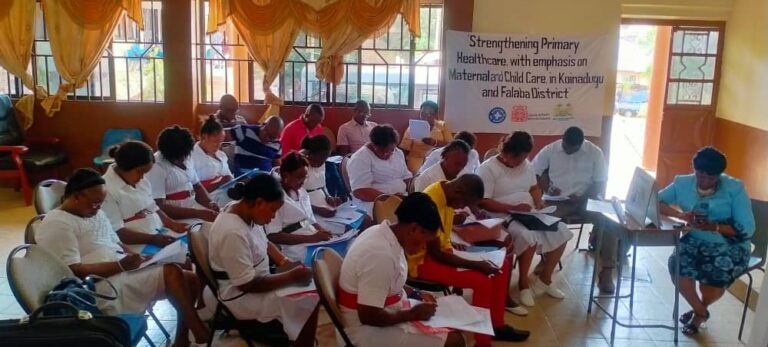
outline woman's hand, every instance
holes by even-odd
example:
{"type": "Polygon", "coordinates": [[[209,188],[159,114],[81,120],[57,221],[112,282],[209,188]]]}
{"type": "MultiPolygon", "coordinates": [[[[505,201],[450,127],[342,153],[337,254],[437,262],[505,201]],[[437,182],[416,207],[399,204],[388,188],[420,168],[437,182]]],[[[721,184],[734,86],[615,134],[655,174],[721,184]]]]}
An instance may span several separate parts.
{"type": "Polygon", "coordinates": [[[312,278],[312,271],[306,267],[302,265],[294,268],[290,270],[290,274],[293,281],[293,283],[304,284],[304,285],[309,284],[312,278]]]}
{"type": "Polygon", "coordinates": [[[472,262],[474,263],[472,267],[473,269],[482,273],[486,275],[492,275],[496,274],[501,270],[498,268],[493,264],[488,261],[475,261],[477,262],[472,262]]]}
{"type": "Polygon", "coordinates": [[[416,305],[409,310],[411,317],[410,321],[425,321],[430,319],[435,314],[437,305],[434,303],[428,303],[424,302],[416,305]]]}
{"type": "Polygon", "coordinates": [[[454,217],[454,225],[463,225],[466,220],[469,214],[465,212],[461,211],[463,212],[456,213],[454,217]]]}
{"type": "Polygon", "coordinates": [[[340,198],[339,197],[327,196],[326,199],[327,204],[332,207],[336,207],[342,204],[343,202],[344,201],[340,198]]]}
{"type": "Polygon", "coordinates": [[[315,207],[315,213],[324,218],[330,218],[336,215],[336,210],[323,207],[315,207]]]}
{"type": "Polygon", "coordinates": [[[145,259],[145,258],[138,254],[129,254],[124,257],[118,261],[119,267],[125,271],[130,271],[138,268],[145,259]]]}
{"type": "Polygon", "coordinates": [[[210,209],[200,209],[202,210],[198,210],[198,215],[197,217],[204,220],[209,222],[213,222],[216,218],[218,216],[218,212],[210,209]]]}
{"type": "Polygon", "coordinates": [[[332,234],[329,232],[325,230],[319,230],[314,234],[310,235],[310,242],[321,242],[330,240],[332,238],[332,234]]]}
{"type": "Polygon", "coordinates": [[[176,238],[173,237],[168,235],[160,234],[156,234],[152,235],[152,240],[151,244],[156,245],[154,246],[164,247],[176,241],[176,238]]]}
{"type": "Polygon", "coordinates": [[[171,221],[165,225],[165,227],[174,232],[179,233],[183,233],[187,232],[189,225],[186,223],[179,222],[175,221],[171,221]]]}
{"type": "Polygon", "coordinates": [[[421,139],[424,144],[431,146],[435,146],[437,143],[437,142],[434,138],[428,137],[426,137],[421,139]]]}
{"type": "Polygon", "coordinates": [[[524,203],[520,203],[522,204],[510,205],[509,204],[508,209],[513,212],[529,212],[532,210],[532,206],[528,204],[524,203]]]}
{"type": "Polygon", "coordinates": [[[208,205],[208,208],[214,211],[219,212],[220,210],[220,208],[216,202],[212,201],[210,201],[208,205]]]}

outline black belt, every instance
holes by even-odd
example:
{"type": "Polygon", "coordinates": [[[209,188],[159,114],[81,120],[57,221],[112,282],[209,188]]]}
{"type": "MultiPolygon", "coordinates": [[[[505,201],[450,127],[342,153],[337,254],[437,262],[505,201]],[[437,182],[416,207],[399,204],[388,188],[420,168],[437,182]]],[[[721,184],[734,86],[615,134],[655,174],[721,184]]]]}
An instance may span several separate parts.
{"type": "Polygon", "coordinates": [[[282,228],[280,232],[287,233],[292,233],[302,228],[303,226],[300,220],[300,222],[293,223],[286,226],[282,228]]]}

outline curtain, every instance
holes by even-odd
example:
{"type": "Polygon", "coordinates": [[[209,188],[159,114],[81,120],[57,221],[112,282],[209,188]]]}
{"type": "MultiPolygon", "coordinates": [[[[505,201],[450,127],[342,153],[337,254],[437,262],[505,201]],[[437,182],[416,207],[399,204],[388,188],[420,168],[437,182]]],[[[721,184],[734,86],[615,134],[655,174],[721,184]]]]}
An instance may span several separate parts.
{"type": "Polygon", "coordinates": [[[43,0],[43,9],[54,62],[58,72],[65,83],[61,84],[55,95],[47,97],[41,104],[47,115],[51,116],[60,109],[61,105],[67,94],[84,85],[99,62],[105,49],[110,42],[115,28],[119,21],[124,11],[129,18],[136,22],[139,28],[143,30],[141,0],[43,0]]]}
{"type": "MultiPolygon", "coordinates": [[[[34,27],[36,2],[27,0],[5,0],[0,2],[0,67],[19,78],[25,87],[34,90],[35,86],[33,76],[28,73],[27,69],[30,63],[34,37],[34,27]]],[[[31,127],[33,121],[34,95],[26,95],[16,103],[15,107],[19,111],[18,116],[20,126],[25,130],[31,127]]]]}
{"type": "Polygon", "coordinates": [[[238,0],[210,0],[207,33],[215,32],[229,19],[235,26],[257,64],[266,72],[262,87],[266,96],[265,101],[270,107],[264,116],[274,114],[283,101],[272,92],[270,87],[282,69],[285,61],[300,31],[317,34],[323,42],[323,49],[317,63],[317,78],[337,85],[343,79],[343,56],[357,48],[364,40],[388,29],[399,13],[407,23],[412,36],[420,36],[420,23],[419,0],[238,0]]]}

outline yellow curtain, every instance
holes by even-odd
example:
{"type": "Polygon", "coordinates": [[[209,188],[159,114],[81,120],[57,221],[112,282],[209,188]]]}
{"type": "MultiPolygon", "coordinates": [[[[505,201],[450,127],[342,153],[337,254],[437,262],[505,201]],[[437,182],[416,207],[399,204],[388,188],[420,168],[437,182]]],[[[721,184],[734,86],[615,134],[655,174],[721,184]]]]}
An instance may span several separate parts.
{"type": "MultiPolygon", "coordinates": [[[[5,0],[0,2],[0,67],[21,79],[25,87],[34,90],[35,88],[33,76],[28,73],[27,69],[30,63],[32,50],[34,41],[35,1],[23,0],[5,0]]],[[[17,102],[15,106],[19,112],[18,117],[21,127],[25,130],[31,127],[33,121],[34,95],[27,95],[17,102]]]]}
{"type": "Polygon", "coordinates": [[[55,95],[47,97],[41,104],[48,116],[52,116],[60,107],[67,94],[78,88],[82,87],[100,61],[104,50],[111,40],[114,30],[124,11],[143,30],[141,0],[43,0],[43,9],[54,62],[58,72],[64,81],[55,95]]]}
{"type": "Polygon", "coordinates": [[[410,33],[417,37],[420,35],[419,12],[419,0],[341,0],[320,2],[316,0],[210,0],[207,33],[214,32],[229,19],[235,26],[255,60],[265,72],[263,87],[266,96],[265,101],[270,107],[264,116],[274,114],[283,101],[271,91],[270,86],[283,68],[284,63],[299,32],[317,33],[323,41],[323,49],[317,63],[317,78],[336,84],[340,82],[343,76],[343,56],[358,47],[363,41],[379,32],[386,31],[398,14],[402,15],[409,27],[410,33]]]}

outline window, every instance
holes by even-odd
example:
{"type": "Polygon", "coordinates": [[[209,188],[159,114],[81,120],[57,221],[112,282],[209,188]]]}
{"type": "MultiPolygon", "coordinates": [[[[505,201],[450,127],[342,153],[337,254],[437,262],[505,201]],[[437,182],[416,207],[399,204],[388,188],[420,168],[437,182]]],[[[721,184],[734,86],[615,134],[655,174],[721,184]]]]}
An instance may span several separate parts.
{"type": "MultiPolygon", "coordinates": [[[[162,24],[161,9],[163,0],[142,0],[144,28],[142,32],[133,21],[125,17],[120,20],[115,31],[113,39],[106,49],[99,63],[85,85],[69,94],[70,99],[92,100],[97,101],[164,102],[164,81],[162,35],[161,30],[162,24]]],[[[43,86],[51,93],[55,93],[63,82],[56,69],[40,3],[38,4],[33,57],[36,83],[43,86]]]]}
{"type": "Polygon", "coordinates": [[[720,29],[716,27],[691,27],[678,26],[673,27],[667,95],[667,104],[690,105],[699,105],[703,106],[712,105],[715,86],[715,78],[717,69],[720,33],[720,29]]]}
{"type": "MultiPolygon", "coordinates": [[[[440,77],[443,6],[430,4],[421,6],[421,37],[414,40],[409,33],[407,25],[399,15],[387,32],[367,40],[358,49],[344,56],[344,77],[337,86],[316,79],[316,63],[322,50],[322,39],[311,34],[300,33],[285,62],[283,70],[272,86],[273,91],[285,100],[286,104],[302,104],[316,102],[332,105],[347,105],[363,98],[378,107],[416,107],[425,100],[437,101],[440,77]]],[[[211,35],[205,35],[209,3],[205,0],[197,10],[195,60],[197,75],[198,100],[204,103],[216,103],[222,94],[232,94],[244,103],[250,103],[264,99],[262,87],[263,73],[258,65],[254,63],[241,39],[232,26],[227,24],[223,30],[211,35]]]]}

